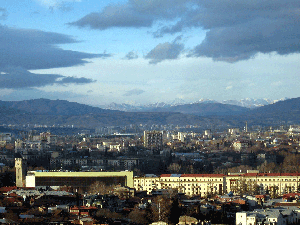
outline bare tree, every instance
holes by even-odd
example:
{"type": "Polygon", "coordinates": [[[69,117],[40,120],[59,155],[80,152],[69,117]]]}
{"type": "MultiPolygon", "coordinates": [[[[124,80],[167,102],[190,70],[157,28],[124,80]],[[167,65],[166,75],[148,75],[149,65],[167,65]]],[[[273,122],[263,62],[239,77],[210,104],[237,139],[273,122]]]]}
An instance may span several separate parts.
{"type": "Polygon", "coordinates": [[[161,221],[168,222],[168,218],[170,213],[170,210],[172,203],[171,199],[164,196],[157,196],[151,206],[153,218],[153,221],[161,221]]]}
{"type": "Polygon", "coordinates": [[[115,186],[116,185],[107,185],[103,182],[97,181],[91,185],[89,189],[89,193],[92,194],[99,194],[103,195],[112,193],[115,186]]]}
{"type": "Polygon", "coordinates": [[[180,165],[177,163],[173,163],[169,165],[168,170],[170,173],[179,173],[179,172],[181,169],[181,165],[180,165]]]}
{"type": "Polygon", "coordinates": [[[149,224],[149,221],[147,219],[146,212],[138,209],[139,208],[135,208],[134,210],[129,213],[128,217],[131,221],[132,222],[136,223],[137,224],[149,224]]]}

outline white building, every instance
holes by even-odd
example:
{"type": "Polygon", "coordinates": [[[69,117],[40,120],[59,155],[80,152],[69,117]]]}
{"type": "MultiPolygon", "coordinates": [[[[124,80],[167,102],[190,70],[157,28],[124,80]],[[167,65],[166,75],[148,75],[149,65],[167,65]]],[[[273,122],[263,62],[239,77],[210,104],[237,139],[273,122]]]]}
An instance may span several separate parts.
{"type": "Polygon", "coordinates": [[[256,210],[252,212],[240,212],[236,213],[236,225],[251,225],[260,224],[277,225],[298,224],[299,218],[299,212],[297,211],[292,210],[288,209],[278,209],[274,208],[276,209],[264,209],[256,210]]]}

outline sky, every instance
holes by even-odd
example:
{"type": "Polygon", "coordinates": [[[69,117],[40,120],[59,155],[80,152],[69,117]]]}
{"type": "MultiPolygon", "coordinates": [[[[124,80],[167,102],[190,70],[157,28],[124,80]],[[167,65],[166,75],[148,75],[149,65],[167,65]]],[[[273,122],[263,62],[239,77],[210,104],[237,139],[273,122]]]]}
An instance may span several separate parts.
{"type": "Polygon", "coordinates": [[[300,53],[300,0],[134,0],[10,0],[1,2],[0,7],[0,101],[16,101],[41,98],[66,100],[96,106],[103,106],[111,103],[144,104],[159,102],[171,103],[175,101],[192,102],[202,99],[221,100],[238,100],[246,98],[258,99],[262,98],[275,99],[300,97],[300,53]]]}

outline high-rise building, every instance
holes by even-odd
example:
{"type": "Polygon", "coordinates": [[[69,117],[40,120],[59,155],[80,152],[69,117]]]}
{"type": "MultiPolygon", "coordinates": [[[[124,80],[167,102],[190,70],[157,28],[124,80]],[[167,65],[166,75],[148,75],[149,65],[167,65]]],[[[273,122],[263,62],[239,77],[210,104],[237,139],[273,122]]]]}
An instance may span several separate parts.
{"type": "Polygon", "coordinates": [[[152,149],[161,150],[163,145],[162,137],[163,135],[161,131],[144,131],[144,147],[147,148],[152,149]]]}

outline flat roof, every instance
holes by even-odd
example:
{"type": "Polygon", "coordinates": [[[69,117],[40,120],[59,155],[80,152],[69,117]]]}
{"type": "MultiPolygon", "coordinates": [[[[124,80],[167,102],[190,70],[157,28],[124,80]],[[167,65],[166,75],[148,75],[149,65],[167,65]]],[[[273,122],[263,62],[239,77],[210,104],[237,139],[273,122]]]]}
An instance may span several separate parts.
{"type": "Polygon", "coordinates": [[[36,177],[115,177],[128,176],[133,177],[133,171],[129,171],[111,172],[59,172],[45,171],[41,172],[35,171],[29,171],[28,173],[29,177],[30,175],[34,175],[36,177]]]}

